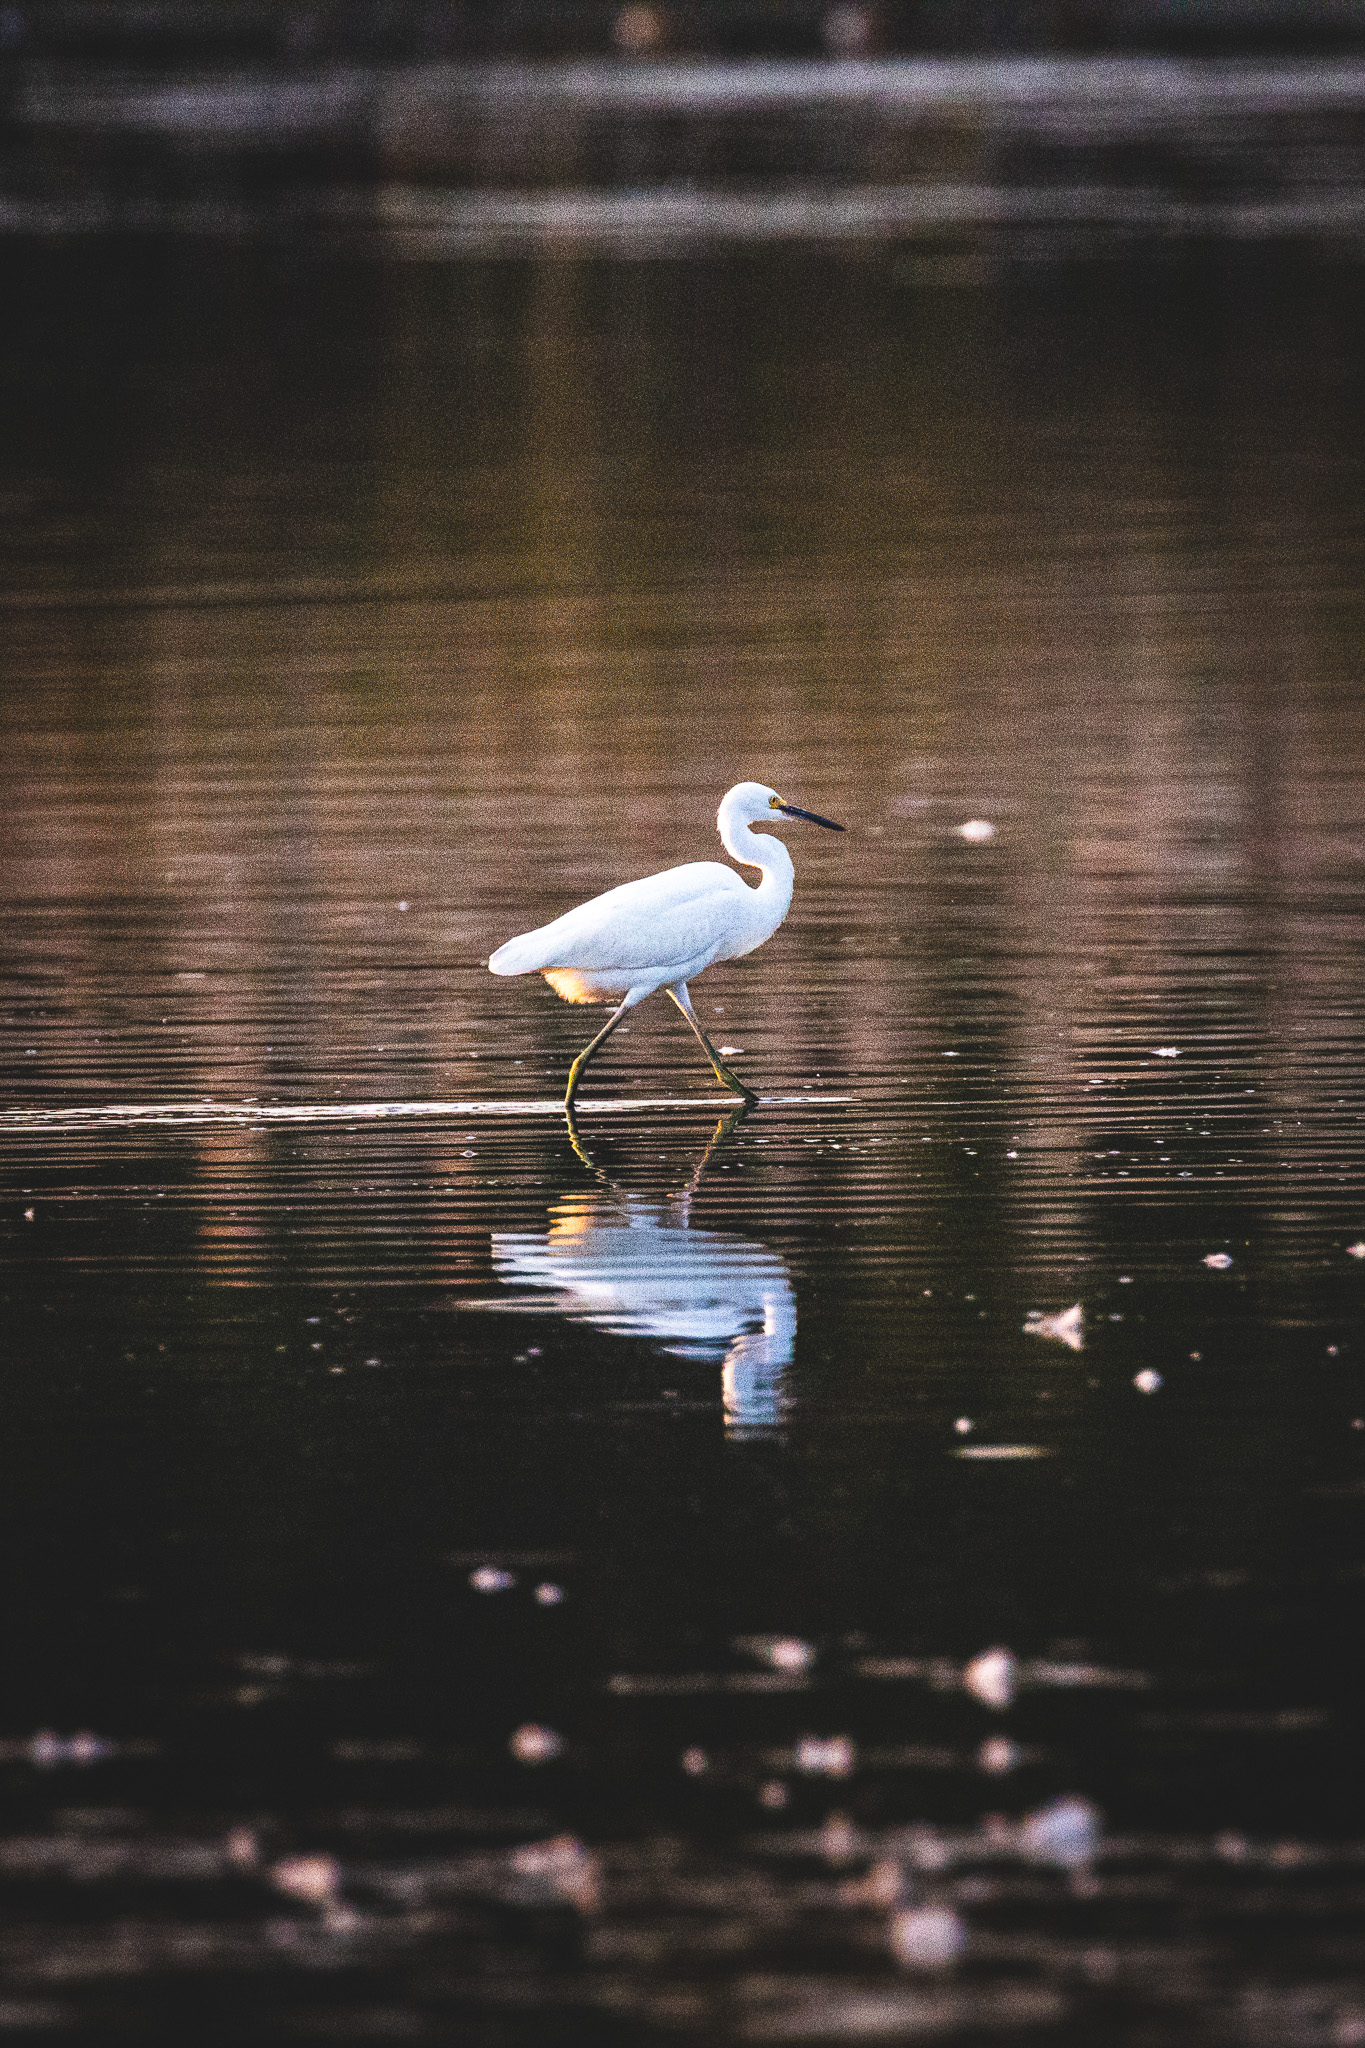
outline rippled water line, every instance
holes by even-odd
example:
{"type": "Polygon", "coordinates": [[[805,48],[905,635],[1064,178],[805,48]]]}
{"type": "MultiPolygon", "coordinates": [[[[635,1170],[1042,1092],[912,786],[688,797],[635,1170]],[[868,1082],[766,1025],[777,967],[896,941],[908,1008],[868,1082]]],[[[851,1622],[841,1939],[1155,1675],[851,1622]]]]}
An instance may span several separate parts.
{"type": "MultiPolygon", "coordinates": [[[[185,1103],[109,1105],[69,1110],[8,1110],[0,1112],[0,1131],[55,1132],[154,1125],[180,1128],[217,1125],[248,1126],[270,1123],[303,1124],[455,1117],[564,1117],[563,1099],[461,1101],[395,1101],[340,1104],[255,1104],[185,1103]]],[[[733,1096],[690,1096],[678,1098],[577,1099],[576,1115],[624,1115],[664,1109],[704,1110],[712,1113],[736,1107],[733,1096]]],[[[822,1107],[852,1102],[851,1096],[805,1094],[759,1098],[769,1106],[813,1105],[822,1107]]]]}

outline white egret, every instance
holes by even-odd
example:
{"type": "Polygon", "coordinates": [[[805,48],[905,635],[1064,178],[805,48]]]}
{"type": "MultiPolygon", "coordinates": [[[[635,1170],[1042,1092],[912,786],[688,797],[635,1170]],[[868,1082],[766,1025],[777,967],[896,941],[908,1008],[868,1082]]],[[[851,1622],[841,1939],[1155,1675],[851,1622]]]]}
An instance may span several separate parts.
{"type": "Polygon", "coordinates": [[[757,1098],[722,1060],[694,1012],[687,984],[713,962],[741,957],[764,943],[785,919],[792,897],[795,868],[783,842],[766,834],[756,835],[751,827],[778,814],[839,831],[844,827],[784,801],[772,788],[756,782],[743,782],[730,789],[720,804],[716,822],[723,846],[736,862],[762,870],[758,886],[750,886],[735,870],[716,862],[689,863],[613,888],[539,928],[507,941],[488,960],[491,971],[504,977],[539,971],[564,1000],[581,1004],[619,998],[611,1017],[571,1065],[565,1098],[569,1111],[586,1065],[629,1010],[663,987],[692,1027],[721,1083],[753,1103],[757,1098]]]}

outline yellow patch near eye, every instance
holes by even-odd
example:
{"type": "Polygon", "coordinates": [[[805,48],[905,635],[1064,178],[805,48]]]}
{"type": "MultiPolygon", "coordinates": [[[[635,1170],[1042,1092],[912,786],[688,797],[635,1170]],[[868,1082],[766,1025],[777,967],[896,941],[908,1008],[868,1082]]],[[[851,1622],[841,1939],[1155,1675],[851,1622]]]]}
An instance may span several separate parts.
{"type": "Polygon", "coordinates": [[[781,808],[783,804],[783,800],[777,795],[770,796],[770,808],[781,808]]]}

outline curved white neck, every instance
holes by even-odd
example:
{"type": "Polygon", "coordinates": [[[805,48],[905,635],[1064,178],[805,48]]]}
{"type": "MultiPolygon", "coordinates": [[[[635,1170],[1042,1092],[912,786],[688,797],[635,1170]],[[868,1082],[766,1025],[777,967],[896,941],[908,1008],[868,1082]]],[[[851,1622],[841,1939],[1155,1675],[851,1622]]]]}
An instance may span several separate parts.
{"type": "Polygon", "coordinates": [[[723,803],[717,822],[722,844],[731,857],[741,864],[755,866],[762,870],[762,877],[754,893],[775,913],[774,928],[785,916],[791,900],[794,883],[794,865],[783,841],[767,833],[756,833],[747,819],[728,814],[723,803]]]}

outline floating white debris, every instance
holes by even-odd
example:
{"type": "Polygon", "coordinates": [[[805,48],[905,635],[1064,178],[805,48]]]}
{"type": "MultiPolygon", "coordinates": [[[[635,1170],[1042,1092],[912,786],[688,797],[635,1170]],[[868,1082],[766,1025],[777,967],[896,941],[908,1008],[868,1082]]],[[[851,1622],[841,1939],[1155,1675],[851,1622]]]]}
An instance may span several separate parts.
{"type": "Polygon", "coordinates": [[[1102,1823],[1098,1810],[1081,1796],[1066,1796],[1053,1801],[1027,1816],[1022,1824],[1020,1840],[1023,1853],[1034,1861],[1050,1863],[1073,1869],[1090,1862],[1098,1846],[1102,1823]]]}
{"type": "Polygon", "coordinates": [[[1013,1702],[1017,1684],[1017,1661],[1007,1648],[997,1647],[982,1653],[968,1663],[963,1674],[963,1683],[966,1690],[982,1703],[997,1710],[1003,1710],[1013,1702]]]}
{"type": "Polygon", "coordinates": [[[1022,1754],[1018,1746],[1006,1736],[994,1736],[985,1739],[978,1748],[976,1759],[978,1769],[990,1776],[1005,1775],[1017,1767],[1021,1760],[1022,1754]]]}
{"type": "Polygon", "coordinates": [[[747,1652],[776,1671],[803,1672],[814,1663],[815,1653],[813,1646],[803,1639],[789,1636],[769,1636],[759,1635],[742,1637],[736,1640],[736,1647],[747,1652]]]}
{"type": "Polygon", "coordinates": [[[473,1589],[483,1594],[492,1594],[509,1590],[516,1585],[516,1576],[511,1572],[491,1566],[483,1566],[470,1571],[468,1582],[473,1589]]]}
{"type": "Polygon", "coordinates": [[[547,1581],[537,1585],[533,1595],[539,1605],[548,1607],[560,1604],[564,1601],[564,1591],[558,1584],[547,1581]]]}
{"type": "Polygon", "coordinates": [[[834,1812],[827,1816],[820,1830],[819,1841],[820,1854],[828,1862],[835,1865],[847,1864],[855,1859],[864,1848],[864,1838],[848,1815],[841,1812],[834,1812]]]}
{"type": "Polygon", "coordinates": [[[64,1737],[51,1730],[38,1730],[26,1743],[15,1747],[26,1752],[30,1761],[39,1768],[50,1769],[68,1765],[87,1767],[118,1754],[116,1743],[88,1731],[80,1731],[69,1737],[64,1737]]]}
{"type": "Polygon", "coordinates": [[[537,1724],[524,1724],[515,1731],[509,1739],[509,1749],[516,1760],[526,1765],[541,1765],[560,1755],[564,1747],[563,1738],[550,1728],[537,1724]]]}
{"type": "Polygon", "coordinates": [[[841,1777],[850,1775],[855,1767],[856,1753],[853,1741],[846,1735],[829,1737],[803,1736],[797,1741],[795,1753],[796,1767],[805,1775],[841,1777]]]}
{"type": "Polygon", "coordinates": [[[1180,1056],[1180,1048],[1172,1046],[1160,1046],[1151,1049],[1153,1056],[1161,1058],[1176,1058],[1180,1056]]]}
{"type": "Polygon", "coordinates": [[[1215,1252],[1205,1255],[1203,1263],[1209,1268],[1215,1270],[1228,1270],[1233,1264],[1232,1256],[1226,1253],[1215,1252]]]}
{"type": "Polygon", "coordinates": [[[1365,1240],[1361,1240],[1347,1247],[1348,1256],[1358,1259],[1365,1259],[1365,1240]]]}
{"type": "Polygon", "coordinates": [[[1150,1369],[1144,1369],[1135,1375],[1132,1383],[1136,1389],[1144,1394],[1151,1394],[1159,1391],[1163,1384],[1162,1374],[1150,1369]]]}
{"type": "Polygon", "coordinates": [[[286,1856],[273,1864],[268,1873],[274,1888],[288,1896],[324,1908],[334,1903],[339,1895],[341,1880],[340,1868],[335,1858],[324,1854],[286,1856]]]}
{"type": "Polygon", "coordinates": [[[959,1916],[950,1907],[926,1905],[907,1908],[893,1913],[888,1923],[888,1940],[892,1955],[903,1968],[929,1973],[941,1972],[951,1968],[962,1956],[967,1946],[967,1930],[959,1916]]]}
{"type": "Polygon", "coordinates": [[[768,1781],[759,1788],[758,1797],[759,1802],[766,1810],[777,1811],[786,1807],[790,1796],[787,1786],[779,1781],[768,1781]]]}
{"type": "Polygon", "coordinates": [[[229,1829],[224,1839],[224,1854],[227,1861],[232,1867],[240,1871],[254,1871],[260,1862],[260,1843],[255,1829],[246,1824],[238,1824],[229,1829]]]}
{"type": "Polygon", "coordinates": [[[1052,1454],[1045,1446],[1024,1444],[966,1445],[953,1453],[957,1458],[974,1461],[1011,1461],[1041,1459],[1052,1454]]]}
{"type": "Polygon", "coordinates": [[[995,837],[996,827],[992,822],[982,819],[969,819],[956,828],[958,835],[970,843],[984,843],[995,837]]]}
{"type": "Polygon", "coordinates": [[[1065,1311],[1052,1313],[1029,1309],[1023,1329],[1024,1333],[1061,1342],[1077,1352],[1084,1348],[1084,1306],[1078,1302],[1065,1311]]]}
{"type": "Polygon", "coordinates": [[[956,1419],[953,1426],[955,1431],[958,1435],[966,1435],[970,1434],[974,1426],[970,1418],[964,1416],[956,1419]]]}
{"type": "Polygon", "coordinates": [[[723,1044],[717,1049],[722,1057],[731,1057],[744,1054],[745,1048],[739,1045],[723,1044]]]}
{"type": "Polygon", "coordinates": [[[687,1775],[695,1777],[704,1775],[709,1768],[709,1759],[705,1750],[698,1746],[691,1746],[682,1753],[680,1760],[681,1767],[687,1775]]]}
{"type": "Polygon", "coordinates": [[[594,1911],[600,1902],[601,1872],[597,1859],[577,1837],[567,1834],[541,1841],[521,1845],[511,1853],[511,1867],[519,1877],[530,1880],[535,1889],[542,1889],[553,1898],[562,1899],[584,1913],[594,1911]]]}

